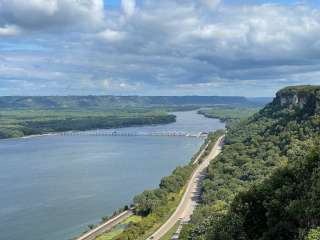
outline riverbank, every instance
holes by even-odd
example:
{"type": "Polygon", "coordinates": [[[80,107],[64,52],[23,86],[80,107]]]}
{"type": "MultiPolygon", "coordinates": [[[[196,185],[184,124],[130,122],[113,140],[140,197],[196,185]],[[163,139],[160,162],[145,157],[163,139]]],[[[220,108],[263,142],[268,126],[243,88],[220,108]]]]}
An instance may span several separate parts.
{"type": "Polygon", "coordinates": [[[200,114],[208,118],[220,119],[221,121],[226,123],[229,124],[232,122],[247,118],[258,112],[261,108],[257,107],[246,107],[226,106],[214,106],[216,107],[212,107],[205,109],[198,110],[198,114],[200,114]]]}
{"type": "MultiPolygon", "coordinates": [[[[134,208],[130,210],[123,210],[119,213],[112,217],[108,218],[107,222],[101,222],[103,223],[97,225],[92,229],[80,236],[80,237],[76,238],[76,240],[89,240],[97,238],[99,235],[98,239],[102,239],[109,238],[110,235],[115,237],[121,234],[125,229],[122,229],[122,232],[117,229],[111,229],[113,228],[117,225],[125,221],[131,216],[132,216],[134,208]],[[120,217],[122,221],[117,221],[120,217]],[[128,215],[127,214],[128,212],[132,213],[128,215]],[[108,233],[104,234],[102,234],[106,232],[108,233]],[[127,217],[122,217],[125,216],[127,217]]],[[[208,137],[201,146],[197,153],[195,153],[190,162],[191,166],[197,164],[206,156],[210,142],[209,137],[208,137]]],[[[175,201],[174,205],[178,205],[185,191],[184,190],[186,189],[182,189],[179,194],[179,198],[175,201]]],[[[136,216],[138,215],[133,215],[136,216]]]]}
{"type": "Polygon", "coordinates": [[[95,110],[76,110],[72,109],[70,110],[8,110],[0,112],[1,117],[0,118],[0,139],[16,138],[51,134],[69,131],[83,131],[99,129],[105,129],[129,127],[172,123],[176,121],[176,117],[173,115],[163,111],[151,110],[115,110],[107,112],[95,110]]]}
{"type": "Polygon", "coordinates": [[[179,224],[184,224],[189,221],[197,203],[199,199],[199,193],[201,190],[201,185],[205,175],[205,171],[209,165],[211,161],[215,159],[221,151],[223,144],[224,135],[222,135],[214,142],[210,142],[214,146],[210,149],[208,149],[209,153],[208,155],[202,155],[202,160],[195,169],[190,178],[187,184],[186,189],[182,198],[178,206],[175,211],[165,223],[154,233],[147,240],[159,240],[163,237],[175,226],[177,222],[182,222],[179,224]]]}
{"type": "MultiPolygon", "coordinates": [[[[157,187],[162,177],[170,174],[175,167],[185,165],[199,149],[203,142],[204,138],[143,136],[135,137],[81,136],[67,136],[60,135],[37,137],[25,140],[15,139],[1,141],[0,150],[2,155],[0,161],[1,166],[0,171],[1,180],[0,191],[6,194],[1,195],[2,208],[0,212],[0,229],[3,238],[10,239],[43,240],[70,239],[87,230],[89,224],[98,224],[101,220],[101,216],[112,216],[113,210],[124,206],[132,201],[134,196],[146,189],[152,189],[157,187]]],[[[131,127],[119,130],[123,132],[167,132],[174,131],[196,133],[203,131],[208,132],[225,127],[219,120],[205,118],[194,111],[189,112],[174,112],[178,120],[172,124],[131,127]]]]}
{"type": "MultiPolygon", "coordinates": [[[[204,143],[198,152],[191,160],[188,165],[178,168],[169,176],[162,179],[158,189],[147,191],[135,197],[134,200],[135,213],[138,215],[143,216],[142,221],[137,223],[132,227],[130,227],[123,232],[118,233],[116,237],[118,239],[144,239],[149,236],[160,227],[170,218],[172,222],[172,215],[177,216],[176,212],[180,213],[190,206],[189,198],[192,191],[195,187],[192,182],[198,175],[208,164],[209,158],[213,158],[212,152],[217,146],[216,142],[220,141],[223,131],[219,131],[209,135],[208,138],[204,143]],[[143,204],[150,201],[156,202],[160,205],[151,207],[143,204]]],[[[193,212],[189,208],[187,212],[191,213],[193,212]]]]}

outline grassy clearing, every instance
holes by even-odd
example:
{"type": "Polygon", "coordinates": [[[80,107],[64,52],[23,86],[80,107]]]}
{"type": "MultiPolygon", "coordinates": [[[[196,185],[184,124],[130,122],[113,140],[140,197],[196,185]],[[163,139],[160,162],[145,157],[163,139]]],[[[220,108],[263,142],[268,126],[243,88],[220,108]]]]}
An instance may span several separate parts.
{"type": "Polygon", "coordinates": [[[129,223],[137,223],[141,221],[142,219],[142,217],[136,215],[132,215],[121,223],[112,229],[108,232],[98,237],[97,240],[111,240],[115,238],[121,234],[126,228],[129,223]]]}
{"type": "Polygon", "coordinates": [[[122,224],[136,223],[141,221],[142,219],[142,217],[141,216],[133,215],[131,216],[125,220],[122,224]]]}
{"type": "Polygon", "coordinates": [[[111,240],[118,236],[119,235],[125,230],[121,228],[116,228],[114,229],[109,232],[102,235],[97,238],[97,240],[111,240]]]}

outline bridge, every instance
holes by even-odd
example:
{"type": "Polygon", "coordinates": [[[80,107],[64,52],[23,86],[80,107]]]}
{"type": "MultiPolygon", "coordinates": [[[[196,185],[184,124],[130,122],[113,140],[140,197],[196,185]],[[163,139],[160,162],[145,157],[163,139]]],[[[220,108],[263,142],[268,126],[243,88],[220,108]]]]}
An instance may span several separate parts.
{"type": "Polygon", "coordinates": [[[132,132],[112,131],[101,130],[98,130],[94,131],[71,131],[59,133],[59,135],[64,136],[123,136],[127,137],[144,136],[160,136],[181,137],[192,137],[197,138],[206,137],[208,133],[204,132],[194,133],[181,132],[177,131],[157,132],[132,132]]]}

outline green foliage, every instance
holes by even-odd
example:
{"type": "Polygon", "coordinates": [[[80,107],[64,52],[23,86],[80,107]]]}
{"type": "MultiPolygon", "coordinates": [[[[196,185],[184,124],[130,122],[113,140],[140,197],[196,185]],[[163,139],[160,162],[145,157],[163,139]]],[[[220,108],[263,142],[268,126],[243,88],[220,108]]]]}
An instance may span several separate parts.
{"type": "Polygon", "coordinates": [[[162,111],[145,109],[145,110],[140,109],[103,111],[86,109],[79,110],[73,109],[69,109],[67,110],[9,110],[0,112],[0,139],[5,138],[20,137],[35,134],[41,134],[55,132],[60,132],[74,130],[82,130],[103,129],[114,128],[138,125],[157,124],[163,124],[173,122],[175,121],[175,115],[170,115],[162,111]]]}
{"type": "Polygon", "coordinates": [[[168,193],[165,191],[161,189],[156,189],[154,190],[146,190],[142,193],[134,197],[134,202],[135,210],[137,214],[142,216],[146,216],[155,211],[157,208],[159,206],[166,202],[167,200],[168,193]]]}
{"type": "Polygon", "coordinates": [[[96,240],[111,240],[115,238],[121,234],[126,229],[133,224],[136,223],[140,222],[142,219],[142,217],[134,215],[132,215],[124,221],[114,227],[114,228],[98,237],[96,240]]]}
{"type": "Polygon", "coordinates": [[[162,179],[160,185],[160,189],[170,193],[178,193],[181,189],[186,183],[192,172],[193,168],[194,167],[187,165],[189,166],[181,167],[177,167],[171,175],[162,179]]]}
{"type": "Polygon", "coordinates": [[[222,232],[228,239],[236,239],[232,233],[241,231],[245,239],[259,239],[263,240],[282,239],[300,239],[310,227],[316,227],[320,225],[320,163],[320,153],[319,149],[305,157],[301,157],[287,166],[279,168],[271,176],[261,183],[255,185],[245,192],[240,193],[233,202],[230,210],[220,223],[222,225],[214,225],[211,232],[207,235],[217,240],[222,232]],[[238,219],[238,221],[231,222],[230,219],[238,219]]]}
{"type": "Polygon", "coordinates": [[[278,92],[280,93],[278,94],[290,94],[288,93],[294,94],[292,93],[306,94],[310,93],[313,94],[317,91],[320,91],[320,86],[310,85],[301,85],[299,86],[291,86],[284,88],[278,92]]]}
{"type": "Polygon", "coordinates": [[[316,227],[320,225],[318,215],[320,211],[319,198],[318,167],[311,164],[318,164],[319,159],[306,157],[312,146],[316,145],[315,141],[320,131],[320,114],[314,109],[320,103],[314,104],[314,96],[304,100],[303,95],[299,94],[302,104],[298,103],[298,107],[282,106],[278,98],[283,95],[279,95],[274,101],[248,119],[244,119],[237,123],[233,123],[229,128],[225,140],[225,146],[218,159],[210,164],[207,176],[203,183],[202,204],[196,211],[192,218],[190,225],[184,228],[180,239],[196,240],[205,239],[259,239],[263,240],[280,239],[301,239],[310,227],[316,227]],[[218,203],[225,207],[221,211],[217,211],[215,207],[218,203]],[[310,104],[308,99],[313,100],[310,104]]]}
{"type": "Polygon", "coordinates": [[[311,229],[307,236],[306,236],[305,240],[319,240],[320,238],[320,228],[315,228],[317,229],[311,229]]]}
{"type": "Polygon", "coordinates": [[[203,115],[209,118],[217,118],[229,124],[236,121],[247,118],[258,112],[260,108],[255,107],[251,107],[221,106],[216,106],[209,109],[199,110],[198,113],[203,115]]]}
{"type": "Polygon", "coordinates": [[[97,227],[95,224],[90,224],[89,223],[88,228],[91,230],[97,227]]]}
{"type": "Polygon", "coordinates": [[[161,206],[167,206],[168,200],[173,201],[177,198],[179,193],[187,182],[194,168],[191,164],[183,167],[177,167],[170,176],[165,177],[162,179],[158,189],[151,190],[147,190],[140,194],[134,197],[134,202],[135,210],[137,214],[143,216],[147,216],[152,213],[156,213],[156,215],[163,215],[159,213],[159,208],[162,212],[161,206]]]}

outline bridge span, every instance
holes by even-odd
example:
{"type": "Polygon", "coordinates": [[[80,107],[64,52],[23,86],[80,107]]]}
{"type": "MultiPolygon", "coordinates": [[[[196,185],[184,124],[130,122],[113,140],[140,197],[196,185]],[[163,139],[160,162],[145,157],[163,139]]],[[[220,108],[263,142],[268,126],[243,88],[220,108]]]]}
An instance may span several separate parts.
{"type": "Polygon", "coordinates": [[[207,133],[203,132],[195,133],[191,133],[175,131],[161,132],[132,132],[112,131],[97,130],[95,131],[71,131],[59,133],[59,135],[64,136],[116,136],[124,136],[128,137],[141,136],[161,136],[180,137],[193,137],[197,138],[206,137],[207,133]]]}

